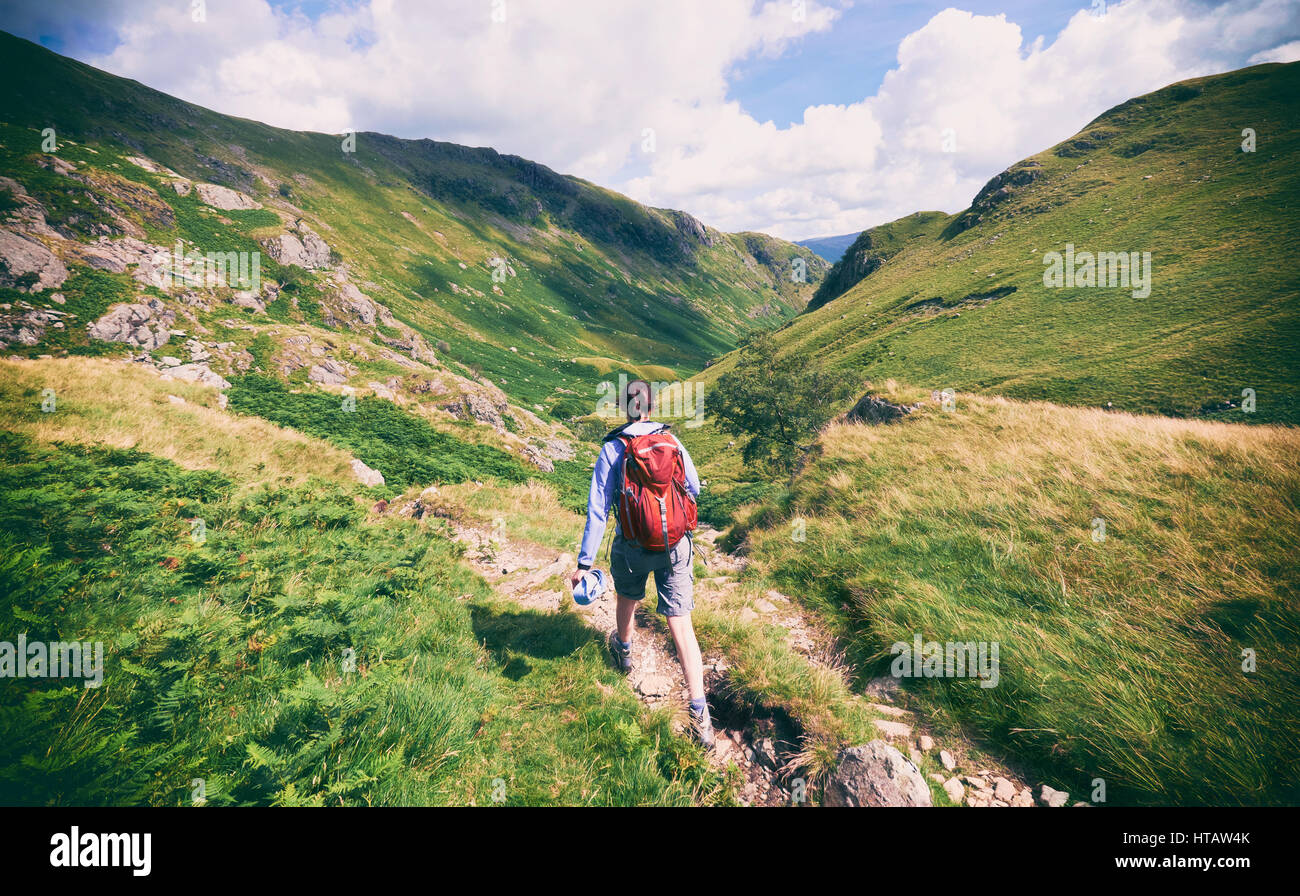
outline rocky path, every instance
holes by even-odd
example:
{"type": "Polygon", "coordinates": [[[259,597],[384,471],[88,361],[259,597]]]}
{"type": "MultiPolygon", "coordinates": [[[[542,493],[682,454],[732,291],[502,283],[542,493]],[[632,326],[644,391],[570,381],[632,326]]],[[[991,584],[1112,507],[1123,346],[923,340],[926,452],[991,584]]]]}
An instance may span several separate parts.
{"type": "MultiPolygon", "coordinates": [[[[958,743],[942,749],[931,735],[921,731],[895,678],[873,680],[864,693],[876,715],[880,738],[910,760],[908,774],[923,785],[919,768],[930,767],[929,778],[944,789],[954,803],[972,806],[1003,806],[1064,805],[1069,796],[1044,785],[1038,795],[1009,769],[987,767],[986,761],[966,760],[967,749],[958,743]]],[[[798,800],[789,761],[798,750],[797,736],[777,718],[756,718],[750,713],[736,710],[729,688],[725,658],[705,646],[705,680],[714,716],[717,743],[710,760],[722,770],[733,761],[743,777],[738,796],[745,805],[787,806],[798,800]]],[[[488,526],[447,519],[466,551],[466,559],[499,593],[526,608],[554,613],[571,600],[567,580],[574,567],[574,557],[533,543],[496,537],[488,526]]],[[[655,614],[651,595],[636,612],[633,642],[634,668],[628,682],[645,706],[673,710],[678,731],[687,724],[685,684],[668,629],[655,614]]],[[[771,589],[739,613],[745,621],[763,620],[786,630],[789,645],[810,662],[845,673],[844,663],[834,644],[813,625],[793,599],[771,589]]],[[[717,531],[703,527],[696,535],[696,546],[711,574],[696,581],[696,605],[735,590],[745,561],[716,547],[717,531]]],[[[574,608],[604,640],[614,628],[614,600],[611,592],[589,606],[574,608]]]]}

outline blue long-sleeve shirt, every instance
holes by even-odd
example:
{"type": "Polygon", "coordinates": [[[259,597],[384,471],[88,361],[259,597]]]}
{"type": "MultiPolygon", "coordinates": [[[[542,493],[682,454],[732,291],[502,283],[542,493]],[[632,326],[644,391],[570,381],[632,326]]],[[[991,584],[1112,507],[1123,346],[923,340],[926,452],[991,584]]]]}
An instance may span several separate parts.
{"type": "MultiPolygon", "coordinates": [[[[578,566],[589,569],[593,564],[606,529],[608,513],[621,486],[622,461],[625,450],[623,442],[618,439],[610,439],[604,443],[595,465],[590,489],[586,522],[578,558],[578,566]]],[[[693,498],[699,498],[700,484],[697,471],[687,450],[682,446],[687,490],[693,498]]],[[[651,421],[637,421],[627,425],[621,433],[632,436],[657,432],[664,428],[664,424],[651,421]]]]}

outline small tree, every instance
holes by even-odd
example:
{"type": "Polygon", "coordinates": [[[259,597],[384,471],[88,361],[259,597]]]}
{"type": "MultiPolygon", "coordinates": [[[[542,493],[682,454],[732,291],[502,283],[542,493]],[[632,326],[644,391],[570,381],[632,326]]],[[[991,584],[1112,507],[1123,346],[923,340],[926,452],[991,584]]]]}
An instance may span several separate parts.
{"type": "Polygon", "coordinates": [[[854,382],[848,374],[825,369],[796,354],[778,355],[776,344],[770,333],[765,331],[745,337],[740,344],[740,357],[733,369],[720,377],[709,396],[710,412],[726,432],[749,438],[742,452],[745,462],[763,464],[784,472],[792,471],[801,456],[810,449],[818,431],[853,393],[854,382]]]}

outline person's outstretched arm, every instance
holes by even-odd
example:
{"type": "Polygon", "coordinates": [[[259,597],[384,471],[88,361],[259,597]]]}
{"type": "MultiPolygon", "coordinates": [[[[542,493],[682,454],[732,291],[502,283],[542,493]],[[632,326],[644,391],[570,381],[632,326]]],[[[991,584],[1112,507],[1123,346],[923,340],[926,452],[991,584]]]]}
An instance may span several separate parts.
{"type": "Polygon", "coordinates": [[[617,452],[616,442],[605,442],[597,459],[593,473],[589,495],[586,522],[578,556],[578,572],[574,578],[579,578],[581,573],[594,565],[595,557],[605,533],[608,511],[613,502],[615,483],[615,464],[617,452]]]}

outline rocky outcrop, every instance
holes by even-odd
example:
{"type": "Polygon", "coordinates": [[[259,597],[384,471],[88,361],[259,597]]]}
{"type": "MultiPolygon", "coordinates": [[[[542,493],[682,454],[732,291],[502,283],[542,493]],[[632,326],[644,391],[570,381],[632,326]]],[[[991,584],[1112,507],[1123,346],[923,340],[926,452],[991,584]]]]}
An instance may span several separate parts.
{"type": "Polygon", "coordinates": [[[88,326],[87,333],[93,339],[109,342],[122,342],[142,349],[153,350],[167,343],[170,337],[170,329],[175,320],[175,313],[167,309],[162,301],[152,298],[144,302],[116,306],[99,319],[88,326]]]}
{"type": "Polygon", "coordinates": [[[94,243],[74,245],[73,250],[80,259],[95,268],[115,273],[124,273],[134,266],[133,279],[142,284],[161,286],[169,279],[174,249],[147,243],[133,237],[114,239],[100,237],[94,243]]]}
{"type": "Polygon", "coordinates": [[[708,247],[713,246],[715,242],[714,238],[703,223],[693,216],[685,212],[676,210],[666,210],[673,222],[674,226],[679,233],[690,241],[703,244],[708,247]]]}
{"type": "Polygon", "coordinates": [[[19,235],[8,230],[0,230],[0,285],[35,292],[61,286],[69,275],[68,269],[60,259],[41,243],[34,239],[19,235]]]}
{"type": "Polygon", "coordinates": [[[378,308],[374,302],[349,281],[344,280],[340,283],[339,296],[343,308],[364,325],[371,326],[375,324],[378,316],[378,308]]]}
{"type": "Polygon", "coordinates": [[[50,309],[29,308],[12,315],[0,313],[0,347],[17,344],[18,345],[33,346],[38,344],[44,336],[47,328],[63,329],[65,325],[62,319],[68,314],[50,309]]]}
{"type": "Polygon", "coordinates": [[[887,424],[897,422],[914,410],[912,406],[894,404],[874,395],[868,394],[862,397],[846,415],[847,421],[869,424],[887,424]]]}
{"type": "Polygon", "coordinates": [[[981,189],[972,202],[970,208],[945,229],[945,236],[951,237],[979,224],[1018,190],[1036,181],[1043,173],[1040,162],[1031,160],[1025,160],[995,176],[981,189]]]}
{"type": "Polygon", "coordinates": [[[381,486],[385,484],[385,480],[380,472],[369,467],[365,463],[358,459],[353,459],[351,462],[351,467],[358,480],[364,485],[373,487],[377,486],[381,486]]]}
{"type": "Polygon", "coordinates": [[[502,399],[494,399],[482,393],[467,393],[456,402],[445,406],[444,409],[459,419],[469,418],[489,425],[499,432],[503,432],[505,428],[503,414],[508,404],[502,399]]]}
{"type": "Polygon", "coordinates": [[[293,265],[311,270],[330,267],[331,251],[329,245],[305,224],[302,219],[296,219],[289,227],[286,233],[262,243],[271,257],[281,265],[293,265]]]}
{"type": "Polygon", "coordinates": [[[212,386],[222,390],[230,388],[230,383],[203,363],[191,363],[170,367],[165,371],[164,378],[170,378],[212,386]]]}
{"type": "Polygon", "coordinates": [[[262,208],[261,204],[242,192],[214,184],[196,184],[195,188],[200,198],[205,204],[221,210],[245,210],[262,208]]]}
{"type": "Polygon", "coordinates": [[[348,378],[347,368],[341,363],[332,359],[325,359],[319,364],[311,366],[308,373],[308,378],[313,382],[331,385],[341,385],[346,383],[348,378]]]}
{"type": "Polygon", "coordinates": [[[895,748],[881,740],[874,740],[865,745],[848,748],[840,752],[837,766],[827,782],[823,799],[823,806],[857,807],[878,806],[892,807],[901,806],[927,807],[932,804],[929,788],[917,767],[895,748]]]}

